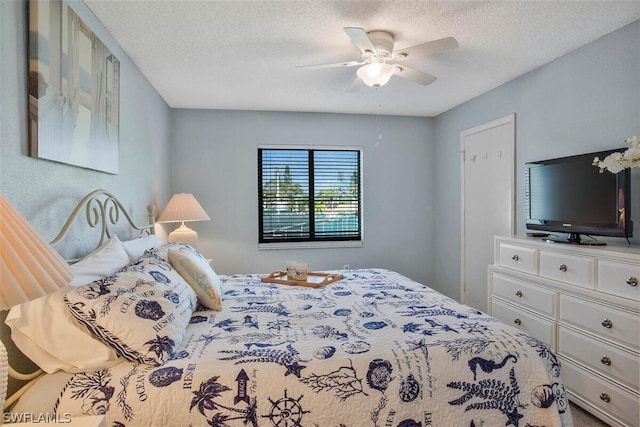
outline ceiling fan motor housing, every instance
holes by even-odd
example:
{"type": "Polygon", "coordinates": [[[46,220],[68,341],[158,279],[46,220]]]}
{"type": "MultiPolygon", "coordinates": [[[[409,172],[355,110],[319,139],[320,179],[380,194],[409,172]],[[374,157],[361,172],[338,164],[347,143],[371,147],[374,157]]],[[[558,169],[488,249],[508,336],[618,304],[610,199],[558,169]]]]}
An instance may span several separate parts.
{"type": "MultiPolygon", "coordinates": [[[[390,59],[393,51],[394,44],[394,40],[393,35],[387,32],[383,31],[372,31],[367,33],[368,36],[371,42],[377,50],[377,54],[373,53],[371,54],[376,55],[385,59],[390,59]]],[[[365,56],[364,59],[368,59],[365,56]]]]}

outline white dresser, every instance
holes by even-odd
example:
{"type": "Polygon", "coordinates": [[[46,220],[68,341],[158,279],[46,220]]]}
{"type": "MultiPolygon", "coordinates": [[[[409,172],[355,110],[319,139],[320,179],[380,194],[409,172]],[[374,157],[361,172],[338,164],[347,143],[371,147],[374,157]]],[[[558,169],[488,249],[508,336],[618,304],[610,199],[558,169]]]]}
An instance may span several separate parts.
{"type": "Polygon", "coordinates": [[[556,351],[562,361],[563,377],[572,401],[613,426],[640,426],[640,246],[612,245],[594,247],[545,242],[537,238],[519,237],[495,237],[495,263],[488,269],[488,305],[490,314],[506,323],[514,326],[546,343],[556,351]]]}

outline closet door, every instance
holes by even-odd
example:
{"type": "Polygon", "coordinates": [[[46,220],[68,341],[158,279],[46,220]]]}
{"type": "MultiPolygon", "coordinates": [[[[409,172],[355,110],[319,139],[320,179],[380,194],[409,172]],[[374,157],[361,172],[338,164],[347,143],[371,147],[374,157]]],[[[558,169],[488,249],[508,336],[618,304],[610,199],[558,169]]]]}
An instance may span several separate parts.
{"type": "Polygon", "coordinates": [[[461,132],[462,171],[461,232],[461,302],[485,312],[488,310],[487,293],[487,268],[493,261],[493,235],[512,235],[514,225],[514,157],[515,135],[515,113],[507,116],[461,132]]]}

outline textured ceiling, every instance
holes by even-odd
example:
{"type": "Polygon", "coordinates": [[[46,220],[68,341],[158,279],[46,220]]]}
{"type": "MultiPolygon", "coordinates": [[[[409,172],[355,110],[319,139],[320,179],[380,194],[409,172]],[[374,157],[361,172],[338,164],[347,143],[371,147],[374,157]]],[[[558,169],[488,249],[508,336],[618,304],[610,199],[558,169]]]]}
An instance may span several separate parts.
{"type": "Polygon", "coordinates": [[[419,1],[239,0],[83,0],[168,104],[175,108],[326,112],[434,116],[538,67],[640,18],[640,1],[588,0],[419,1]],[[360,53],[342,29],[348,26],[389,31],[395,36],[395,48],[400,49],[449,36],[456,37],[459,49],[407,61],[406,65],[436,76],[438,80],[427,87],[396,77],[380,90],[354,84],[356,68],[300,69],[302,65],[360,60],[360,53]]]}

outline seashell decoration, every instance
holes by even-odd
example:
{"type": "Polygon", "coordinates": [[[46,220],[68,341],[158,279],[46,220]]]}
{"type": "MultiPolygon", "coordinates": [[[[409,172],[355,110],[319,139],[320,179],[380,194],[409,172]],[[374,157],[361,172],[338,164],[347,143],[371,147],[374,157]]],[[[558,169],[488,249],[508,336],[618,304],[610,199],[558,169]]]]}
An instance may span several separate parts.
{"type": "Polygon", "coordinates": [[[330,358],[335,354],[336,350],[336,348],[332,346],[323,346],[325,347],[318,348],[314,353],[314,357],[321,360],[330,358]]]}

